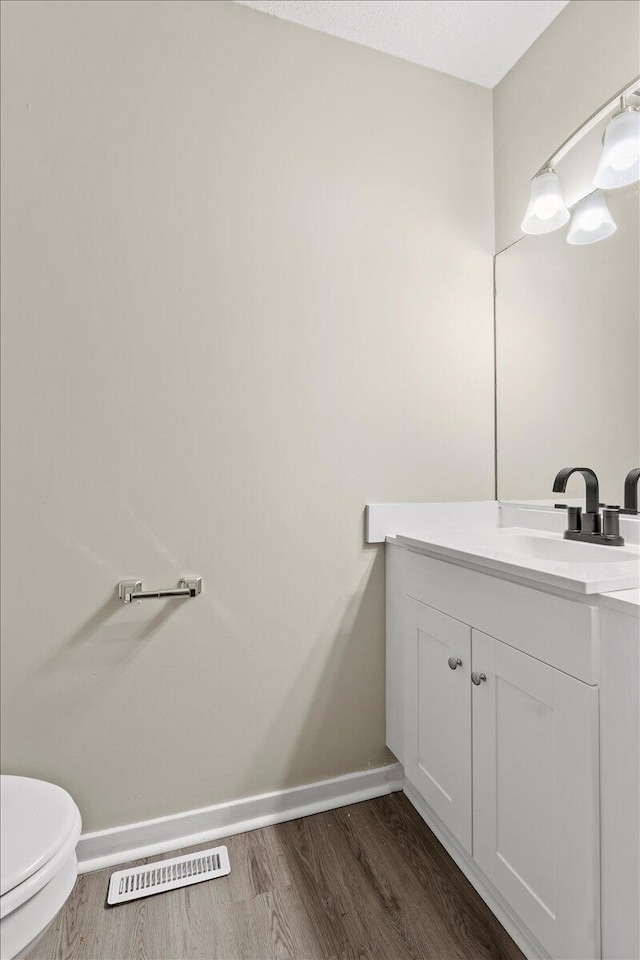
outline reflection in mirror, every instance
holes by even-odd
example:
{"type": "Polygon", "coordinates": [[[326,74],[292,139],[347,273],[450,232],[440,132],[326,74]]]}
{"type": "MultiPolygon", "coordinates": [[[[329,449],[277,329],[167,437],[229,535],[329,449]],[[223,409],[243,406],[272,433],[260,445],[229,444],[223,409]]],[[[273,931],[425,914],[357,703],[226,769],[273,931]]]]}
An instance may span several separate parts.
{"type": "Polygon", "coordinates": [[[640,194],[637,186],[606,192],[607,203],[618,229],[612,236],[590,245],[574,246],[566,242],[566,228],[541,236],[526,236],[496,256],[497,486],[500,500],[559,500],[584,496],[584,482],[579,475],[570,479],[565,497],[551,493],[555,473],[563,466],[591,466],[600,478],[601,502],[622,504],[624,478],[629,470],[640,463],[640,194]]]}

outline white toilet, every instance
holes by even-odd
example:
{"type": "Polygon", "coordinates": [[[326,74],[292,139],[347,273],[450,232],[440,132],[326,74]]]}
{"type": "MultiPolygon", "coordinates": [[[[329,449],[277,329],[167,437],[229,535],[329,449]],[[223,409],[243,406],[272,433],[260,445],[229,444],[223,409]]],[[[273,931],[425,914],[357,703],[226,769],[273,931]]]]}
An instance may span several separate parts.
{"type": "Polygon", "coordinates": [[[0,779],[1,820],[0,869],[0,953],[2,960],[16,960],[27,955],[63,906],[72,891],[78,872],[76,848],[81,829],[81,818],[76,804],[66,791],[56,785],[30,778],[2,775],[0,779]]]}

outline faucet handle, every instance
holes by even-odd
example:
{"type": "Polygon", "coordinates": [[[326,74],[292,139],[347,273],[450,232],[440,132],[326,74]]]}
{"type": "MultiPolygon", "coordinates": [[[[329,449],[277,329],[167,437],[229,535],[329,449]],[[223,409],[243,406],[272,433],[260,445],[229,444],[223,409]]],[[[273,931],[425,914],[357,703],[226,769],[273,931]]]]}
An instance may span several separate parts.
{"type": "Polygon", "coordinates": [[[582,508],[579,506],[568,506],[567,509],[568,522],[567,526],[567,530],[576,532],[582,530],[582,508]]]}
{"type": "Polygon", "coordinates": [[[620,538],[620,526],[619,522],[620,512],[620,508],[618,505],[614,506],[608,505],[603,509],[603,527],[602,532],[605,537],[611,537],[620,538]]]}

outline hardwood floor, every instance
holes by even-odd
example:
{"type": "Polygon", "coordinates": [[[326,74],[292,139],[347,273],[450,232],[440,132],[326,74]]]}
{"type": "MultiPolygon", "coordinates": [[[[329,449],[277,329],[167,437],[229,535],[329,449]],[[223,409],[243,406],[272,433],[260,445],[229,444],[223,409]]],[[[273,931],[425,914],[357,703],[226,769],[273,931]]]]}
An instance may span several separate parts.
{"type": "MultiPolygon", "coordinates": [[[[261,960],[287,958],[298,960],[454,960],[519,960],[523,955],[403,795],[398,793],[190,849],[197,850],[226,842],[232,869],[229,876],[110,908],[105,905],[109,877],[114,868],[81,876],[63,911],[28,960],[261,960]]],[[[166,853],[147,862],[172,856],[166,853]]]]}

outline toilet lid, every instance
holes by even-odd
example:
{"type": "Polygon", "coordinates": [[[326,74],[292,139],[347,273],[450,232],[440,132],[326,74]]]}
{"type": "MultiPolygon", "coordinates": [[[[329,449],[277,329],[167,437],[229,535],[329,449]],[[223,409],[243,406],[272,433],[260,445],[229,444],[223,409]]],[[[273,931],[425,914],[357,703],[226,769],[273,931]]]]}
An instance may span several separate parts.
{"type": "Polygon", "coordinates": [[[77,821],[77,809],[73,800],[65,790],[53,784],[30,778],[2,775],[0,779],[0,894],[4,895],[44,866],[58,851],[69,837],[77,821]]]}

